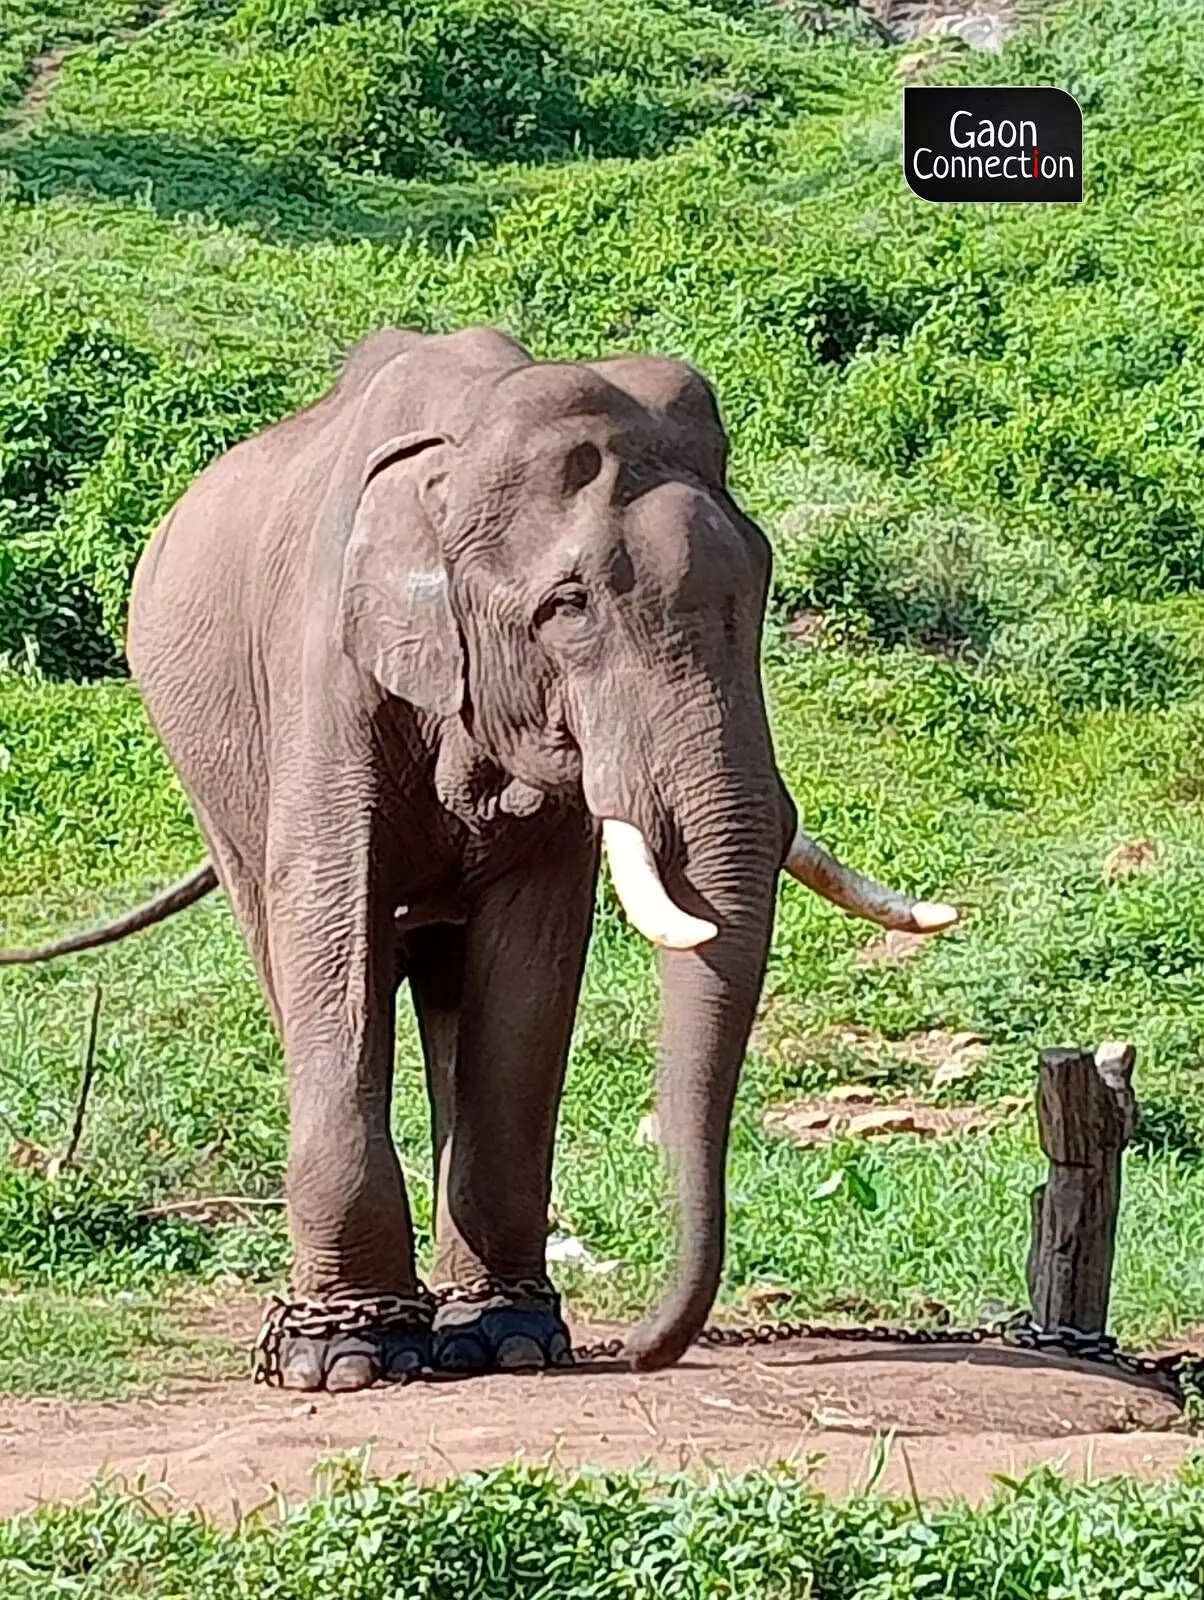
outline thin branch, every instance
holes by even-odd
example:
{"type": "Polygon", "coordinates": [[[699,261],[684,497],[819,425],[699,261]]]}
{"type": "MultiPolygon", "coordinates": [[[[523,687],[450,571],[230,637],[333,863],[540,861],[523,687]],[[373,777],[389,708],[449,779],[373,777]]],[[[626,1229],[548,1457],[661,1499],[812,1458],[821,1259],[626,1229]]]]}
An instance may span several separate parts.
{"type": "Polygon", "coordinates": [[[151,1219],[192,1212],[201,1213],[218,1209],[239,1210],[249,1210],[256,1207],[271,1208],[283,1207],[286,1201],[281,1197],[268,1197],[217,1195],[213,1196],[198,1196],[159,1203],[139,1212],[140,1217],[151,1219]]]}
{"type": "Polygon", "coordinates": [[[70,1135],[66,1146],[57,1164],[57,1168],[60,1172],[74,1162],[83,1132],[88,1102],[95,1075],[95,1060],[102,989],[98,983],[93,992],[89,1025],[84,1052],[81,1079],[76,1101],[70,1135]]]}
{"type": "Polygon", "coordinates": [[[4,1110],[0,1109],[0,1125],[16,1143],[27,1145],[32,1143],[19,1130],[4,1110]]]}

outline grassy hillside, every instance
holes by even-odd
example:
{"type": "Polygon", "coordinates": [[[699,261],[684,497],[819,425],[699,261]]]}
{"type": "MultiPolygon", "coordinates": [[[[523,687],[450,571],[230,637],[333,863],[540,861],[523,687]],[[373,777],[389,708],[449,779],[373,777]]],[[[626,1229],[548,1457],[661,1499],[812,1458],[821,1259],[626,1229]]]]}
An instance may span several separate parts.
{"type": "MultiPolygon", "coordinates": [[[[1148,1122],[1130,1165],[1115,1305],[1120,1332],[1144,1340],[1204,1322],[1204,1109],[1199,1090],[1204,1019],[1204,406],[1201,367],[1204,3],[1077,3],[993,56],[943,59],[937,81],[1056,82],[1077,94],[1087,118],[1087,202],[1081,207],[927,207],[904,188],[899,155],[901,56],[849,12],[818,33],[803,7],[640,0],[617,29],[585,1],[445,0],[435,9],[391,0],[180,0],[163,8],[100,1],[84,7],[9,6],[0,60],[0,651],[0,937],[20,940],[115,908],[198,858],[200,842],[120,668],[128,573],[151,528],[192,476],[222,448],[322,391],[348,343],[376,325],[499,321],[545,357],[641,348],[687,356],[714,379],[733,435],[736,484],[778,551],[766,664],[781,760],[814,832],[862,867],[967,906],[967,926],[903,964],[857,962],[872,933],[785,886],[765,1006],[736,1114],[728,1299],[771,1281],[793,1291],[787,1309],[913,1316],[935,1298],[963,1318],[1021,1298],[1027,1198],[1040,1163],[1027,1117],[949,1141],[799,1152],[761,1130],[766,1106],[853,1078],[901,1091],[929,1081],[906,1047],[925,1029],[982,1033],[990,1051],[978,1076],[935,1095],[995,1102],[1030,1090],[1037,1045],[1121,1034],[1138,1040],[1148,1122]],[[1146,871],[1105,876],[1109,851],[1147,837],[1157,850],[1146,871]],[[820,1197],[826,1178],[851,1166],[866,1180],[820,1197]]],[[[146,1209],[183,1193],[277,1193],[285,1139],[280,1058],[228,911],[213,903],[126,947],[0,980],[0,1110],[13,1136],[50,1149],[63,1143],[92,986],[104,984],[100,1074],[79,1172],[50,1184],[25,1166],[0,1167],[0,1279],[53,1321],[70,1304],[99,1349],[152,1340],[141,1307],[168,1284],[263,1285],[285,1267],[278,1222],[210,1226],[146,1209]]],[[[670,1242],[660,1159],[634,1137],[650,1099],[655,993],[650,958],[606,902],[594,947],[566,1106],[556,1191],[562,1224],[620,1270],[564,1279],[581,1304],[625,1314],[646,1302],[665,1269],[670,1242]]],[[[0,1386],[120,1384],[128,1370],[51,1355],[31,1370],[19,1318],[0,1325],[0,1386]]],[[[426,1227],[426,1125],[414,1037],[405,1023],[396,1121],[426,1227]]]]}

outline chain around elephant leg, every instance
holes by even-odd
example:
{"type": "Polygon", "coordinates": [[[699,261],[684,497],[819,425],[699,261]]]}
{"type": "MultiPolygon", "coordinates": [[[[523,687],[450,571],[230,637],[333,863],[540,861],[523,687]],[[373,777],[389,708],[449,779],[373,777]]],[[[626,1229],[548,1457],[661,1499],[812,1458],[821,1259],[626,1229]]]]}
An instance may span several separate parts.
{"type": "Polygon", "coordinates": [[[431,1366],[431,1329],[435,1300],[421,1284],[413,1294],[346,1296],[324,1302],[274,1300],[265,1314],[253,1351],[254,1382],[307,1391],[324,1389],[333,1392],[363,1389],[377,1382],[404,1383],[431,1366]]]}
{"type": "Polygon", "coordinates": [[[468,1282],[436,1286],[431,1361],[437,1370],[467,1372],[540,1369],[572,1364],[569,1333],[562,1316],[559,1294],[546,1276],[507,1278],[484,1274],[468,1282]]]}

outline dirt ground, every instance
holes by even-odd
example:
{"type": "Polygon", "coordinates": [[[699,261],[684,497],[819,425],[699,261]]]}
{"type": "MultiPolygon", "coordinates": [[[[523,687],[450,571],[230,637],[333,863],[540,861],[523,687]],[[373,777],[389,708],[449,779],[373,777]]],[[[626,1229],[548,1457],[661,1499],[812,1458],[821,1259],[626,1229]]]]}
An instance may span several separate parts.
{"type": "MultiPolygon", "coordinates": [[[[1130,1473],[1145,1477],[1170,1476],[1190,1449],[1190,1439],[1168,1430],[1178,1415],[1171,1399],[1150,1386],[1014,1350],[962,1347],[891,1349],[881,1345],[800,1343],[755,1350],[695,1353],[665,1373],[635,1374],[613,1363],[559,1373],[431,1381],[355,1395],[304,1397],[238,1382],[182,1389],[166,1400],[99,1403],[0,1399],[0,1516],[46,1501],[75,1498],[100,1476],[157,1486],[175,1504],[199,1506],[226,1522],[282,1494],[297,1499],[312,1491],[314,1466],[337,1455],[368,1450],[369,1469],[382,1477],[407,1471],[428,1482],[521,1457],[528,1462],[695,1470],[813,1461],[817,1484],[837,1496],[864,1486],[878,1435],[895,1433],[883,1488],[931,1499],[989,1495],[995,1473],[1013,1474],[1045,1461],[1074,1476],[1130,1473]]],[[[577,1337],[605,1336],[608,1330],[577,1328],[577,1337]]]]}
{"type": "Polygon", "coordinates": [[[1014,30],[1021,15],[1038,10],[1037,0],[863,0],[863,8],[878,19],[898,42],[910,42],[933,34],[956,35],[973,48],[997,51],[1014,30]]]}

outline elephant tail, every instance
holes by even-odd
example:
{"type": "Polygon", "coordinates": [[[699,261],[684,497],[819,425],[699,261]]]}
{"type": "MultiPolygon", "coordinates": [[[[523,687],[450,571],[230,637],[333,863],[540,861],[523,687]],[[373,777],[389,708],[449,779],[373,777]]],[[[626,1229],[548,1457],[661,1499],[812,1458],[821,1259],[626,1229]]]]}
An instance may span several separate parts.
{"type": "Polygon", "coordinates": [[[0,949],[0,966],[33,964],[68,954],[108,945],[152,926],[197,902],[219,886],[213,863],[207,860],[191,872],[143,903],[109,922],[82,932],[67,935],[39,947],[0,949]]]}

